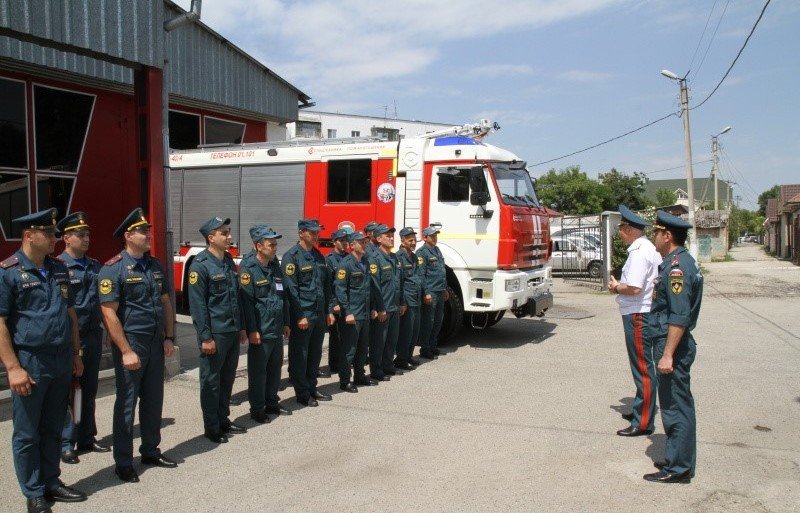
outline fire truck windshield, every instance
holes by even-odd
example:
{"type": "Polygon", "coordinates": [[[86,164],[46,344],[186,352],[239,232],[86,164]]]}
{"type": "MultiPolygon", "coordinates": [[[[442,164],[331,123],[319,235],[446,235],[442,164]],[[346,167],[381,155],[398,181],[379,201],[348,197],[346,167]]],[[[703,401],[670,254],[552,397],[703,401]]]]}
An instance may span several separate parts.
{"type": "Polygon", "coordinates": [[[494,176],[502,197],[503,202],[508,205],[536,207],[540,206],[539,201],[537,197],[529,174],[523,162],[511,164],[505,163],[492,163],[492,168],[494,172],[494,176]]]}

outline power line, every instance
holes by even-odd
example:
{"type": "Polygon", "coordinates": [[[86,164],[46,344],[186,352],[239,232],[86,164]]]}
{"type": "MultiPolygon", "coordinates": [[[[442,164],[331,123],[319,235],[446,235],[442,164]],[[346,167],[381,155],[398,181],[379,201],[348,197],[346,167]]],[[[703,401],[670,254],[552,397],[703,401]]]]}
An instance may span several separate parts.
{"type": "Polygon", "coordinates": [[[689,110],[694,110],[700,107],[713,96],[725,80],[731,71],[741,55],[762,18],[771,0],[767,0],[762,9],[750,32],[744,42],[742,46],[726,72],[719,82],[703,101],[693,107],[689,110]]]}
{"type": "MultiPolygon", "coordinates": [[[[671,171],[685,168],[685,164],[669,168],[652,171],[639,172],[642,174],[648,175],[671,171]]],[[[713,160],[711,159],[705,159],[707,160],[696,161],[691,164],[695,165],[710,162],[713,160]]]]}
{"type": "Polygon", "coordinates": [[[714,0],[714,2],[708,16],[703,30],[699,39],[691,60],[690,62],[689,69],[691,69],[693,65],[695,59],[702,42],[712,15],[715,9],[718,0],[714,0]]]}
{"type": "Polygon", "coordinates": [[[756,199],[758,196],[758,194],[746,178],[744,174],[734,165],[730,158],[728,154],[722,150],[719,151],[732,171],[736,173],[743,184],[752,192],[753,196],[750,195],[746,190],[742,189],[741,192],[745,195],[745,199],[752,204],[757,205],[756,199]]]}
{"type": "Polygon", "coordinates": [[[632,134],[665,120],[673,116],[678,117],[681,115],[677,113],[671,113],[639,127],[591,146],[551,159],[531,164],[530,167],[535,167],[541,165],[546,164],[585,152],[592,149],[599,147],[632,134]]]}
{"type": "Polygon", "coordinates": [[[712,34],[707,47],[695,73],[693,78],[696,80],[698,74],[704,63],[715,38],[716,34],[723,19],[727,10],[730,0],[727,0],[719,19],[712,34]]]}

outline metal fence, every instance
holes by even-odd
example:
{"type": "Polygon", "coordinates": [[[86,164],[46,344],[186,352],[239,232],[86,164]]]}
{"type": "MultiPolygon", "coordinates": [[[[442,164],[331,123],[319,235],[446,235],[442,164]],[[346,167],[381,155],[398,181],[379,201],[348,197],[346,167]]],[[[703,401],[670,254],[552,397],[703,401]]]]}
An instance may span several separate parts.
{"type": "Polygon", "coordinates": [[[605,212],[595,216],[566,216],[553,219],[551,223],[551,237],[553,248],[551,263],[554,273],[566,280],[575,282],[599,289],[603,289],[607,283],[611,268],[612,238],[619,220],[619,214],[615,212],[605,212]]]}

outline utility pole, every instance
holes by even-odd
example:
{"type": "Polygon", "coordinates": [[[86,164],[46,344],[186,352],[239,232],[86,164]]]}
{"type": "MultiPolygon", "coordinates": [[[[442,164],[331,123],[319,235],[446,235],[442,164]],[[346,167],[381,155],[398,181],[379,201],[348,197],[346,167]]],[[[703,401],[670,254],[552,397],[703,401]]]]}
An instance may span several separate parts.
{"type": "Polygon", "coordinates": [[[681,116],[683,120],[687,184],[688,206],[688,221],[691,226],[688,233],[689,243],[689,251],[692,257],[697,259],[698,255],[698,245],[696,237],[695,222],[695,201],[693,177],[692,154],[689,117],[688,92],[686,77],[680,78],[672,72],[668,70],[662,70],[661,74],[669,79],[678,81],[680,88],[681,110],[681,116]]]}
{"type": "Polygon", "coordinates": [[[719,148],[718,137],[730,131],[732,127],[730,125],[724,129],[719,134],[711,136],[712,140],[712,169],[714,192],[714,210],[719,210],[718,191],[718,177],[719,155],[719,148]]]}

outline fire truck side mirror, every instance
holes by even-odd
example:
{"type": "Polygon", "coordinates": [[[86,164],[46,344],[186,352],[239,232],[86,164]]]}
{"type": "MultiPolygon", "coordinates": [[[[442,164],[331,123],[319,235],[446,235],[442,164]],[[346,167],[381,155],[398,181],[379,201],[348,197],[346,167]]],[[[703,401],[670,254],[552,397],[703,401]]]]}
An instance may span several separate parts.
{"type": "Polygon", "coordinates": [[[490,196],[486,179],[484,175],[484,168],[481,166],[477,166],[469,168],[469,179],[471,192],[470,197],[470,201],[471,205],[482,206],[486,205],[490,201],[490,196]]]}
{"type": "Polygon", "coordinates": [[[480,192],[472,192],[470,195],[470,204],[476,206],[484,206],[490,201],[490,196],[488,192],[478,191],[480,192]]]}

